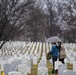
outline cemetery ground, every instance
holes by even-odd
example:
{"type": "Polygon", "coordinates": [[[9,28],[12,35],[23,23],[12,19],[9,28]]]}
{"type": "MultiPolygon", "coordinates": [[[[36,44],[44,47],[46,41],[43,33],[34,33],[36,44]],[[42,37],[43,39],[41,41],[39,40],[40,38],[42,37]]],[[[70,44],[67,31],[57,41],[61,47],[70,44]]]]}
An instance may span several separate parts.
{"type": "MultiPolygon", "coordinates": [[[[52,72],[52,67],[53,69],[52,64],[51,65],[49,61],[47,61],[48,74],[49,75],[57,75],[59,74],[54,74],[50,73],[52,72]]],[[[37,75],[38,63],[37,65],[33,65],[33,67],[31,71],[31,74],[27,74],[30,75],[37,75]]],[[[73,70],[73,65],[69,63],[67,63],[67,69],[69,70],[73,70]]]]}
{"type": "MultiPolygon", "coordinates": [[[[0,58],[3,58],[0,60],[4,63],[1,63],[5,65],[4,66],[2,65],[3,68],[2,67],[2,72],[3,70],[5,74],[5,75],[9,75],[7,74],[11,71],[10,70],[12,71],[15,70],[19,72],[22,72],[22,75],[24,72],[24,75],[44,75],[46,72],[46,75],[59,75],[57,74],[52,74],[52,69],[53,67],[49,60],[47,60],[47,53],[50,49],[51,48],[51,44],[50,43],[48,44],[43,43],[39,42],[37,43],[31,42],[33,43],[29,42],[27,45],[26,42],[7,42],[4,46],[3,48],[2,46],[3,55],[4,56],[0,58]],[[4,57],[7,56],[5,55],[10,56],[10,58],[8,57],[4,57]],[[7,70],[8,67],[8,72],[6,72],[7,70]],[[24,64],[25,64],[27,65],[24,66],[24,64]],[[40,68],[43,67],[45,68],[40,68]],[[22,63],[23,65],[21,65],[22,63]],[[27,71],[28,69],[28,73],[27,71]],[[28,74],[25,74],[26,73],[28,74]],[[4,68],[4,70],[3,69],[4,68]]],[[[67,56],[68,54],[67,58],[68,56],[68,61],[66,61],[67,65],[66,69],[69,70],[73,70],[74,68],[73,69],[75,62],[73,65],[73,57],[75,60],[75,52],[71,49],[75,48],[73,49],[76,49],[76,45],[74,43],[74,45],[70,45],[70,43],[68,47],[68,44],[65,44],[66,50],[67,56]],[[74,47],[72,48],[71,48],[72,46],[74,47]]],[[[66,65],[64,66],[63,64],[63,66],[59,68],[58,72],[60,72],[59,74],[61,75],[62,74],[62,70],[64,69],[66,65]]],[[[3,73],[2,75],[4,75],[3,73]]],[[[17,75],[16,73],[15,75],[17,75]]]]}

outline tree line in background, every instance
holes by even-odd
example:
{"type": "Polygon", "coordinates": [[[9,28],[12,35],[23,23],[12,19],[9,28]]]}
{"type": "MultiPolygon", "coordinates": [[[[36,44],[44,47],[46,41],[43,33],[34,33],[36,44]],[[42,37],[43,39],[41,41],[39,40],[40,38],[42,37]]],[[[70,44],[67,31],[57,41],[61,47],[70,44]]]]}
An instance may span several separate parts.
{"type": "Polygon", "coordinates": [[[64,42],[76,42],[76,30],[75,32],[76,28],[76,1],[74,0],[69,0],[65,1],[67,0],[62,1],[50,0],[0,0],[0,40],[1,42],[3,39],[3,44],[2,42],[1,46],[6,42],[10,40],[15,40],[34,41],[34,42],[37,41],[44,41],[48,38],[52,36],[59,36],[63,41],[64,42]]]}

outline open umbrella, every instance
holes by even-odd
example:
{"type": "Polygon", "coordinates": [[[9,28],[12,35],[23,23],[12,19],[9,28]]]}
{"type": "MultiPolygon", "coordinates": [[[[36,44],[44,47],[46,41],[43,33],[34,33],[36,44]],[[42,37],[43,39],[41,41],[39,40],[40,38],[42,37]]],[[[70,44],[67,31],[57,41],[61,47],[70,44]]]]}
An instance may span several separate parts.
{"type": "Polygon", "coordinates": [[[51,43],[57,42],[61,42],[61,39],[59,37],[55,36],[51,37],[46,40],[46,42],[51,43]]]}

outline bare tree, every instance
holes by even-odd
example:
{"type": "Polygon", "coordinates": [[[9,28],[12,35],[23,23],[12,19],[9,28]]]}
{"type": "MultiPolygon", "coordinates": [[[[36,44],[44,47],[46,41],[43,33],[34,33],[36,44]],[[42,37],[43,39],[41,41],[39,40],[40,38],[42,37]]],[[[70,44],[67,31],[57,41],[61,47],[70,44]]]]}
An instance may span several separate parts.
{"type": "Polygon", "coordinates": [[[76,26],[76,12],[75,14],[76,10],[76,1],[75,0],[71,0],[67,1],[68,2],[61,4],[60,2],[58,8],[59,12],[59,16],[62,18],[60,19],[62,26],[64,24],[65,27],[64,27],[66,31],[62,31],[66,33],[62,34],[65,35],[65,38],[63,39],[67,38],[65,39],[69,41],[67,42],[75,42],[76,35],[75,37],[76,31],[75,32],[76,26]],[[69,35],[69,33],[70,33],[70,34],[69,35]]]}
{"type": "Polygon", "coordinates": [[[51,36],[58,36],[56,35],[60,32],[60,28],[58,24],[57,26],[57,14],[55,10],[53,9],[54,7],[52,1],[48,0],[47,1],[47,5],[46,3],[47,9],[44,13],[46,15],[43,17],[45,17],[43,22],[42,23],[45,28],[45,35],[47,38],[51,36]],[[45,12],[46,12],[47,13],[45,13],[45,12]]]}
{"type": "Polygon", "coordinates": [[[3,40],[3,42],[0,46],[0,49],[4,43],[8,40],[10,40],[14,35],[15,37],[15,34],[19,33],[21,31],[26,28],[26,27],[31,20],[30,19],[28,16],[31,11],[30,8],[34,3],[34,1],[32,0],[33,1],[29,0],[22,0],[20,3],[20,0],[1,0],[0,5],[0,41],[3,40]]]}
{"type": "Polygon", "coordinates": [[[61,32],[60,29],[59,25],[57,25],[56,21],[57,23],[56,13],[53,9],[53,4],[51,2],[47,1],[47,6],[46,4],[47,8],[47,11],[44,10],[43,4],[39,3],[39,4],[32,7],[32,10],[31,15],[30,13],[32,20],[33,18],[32,22],[27,29],[29,32],[29,36],[30,36],[32,41],[41,41],[39,40],[45,41],[45,37],[47,37],[47,38],[51,36],[55,36],[59,34],[61,32]]]}
{"type": "Polygon", "coordinates": [[[34,41],[39,41],[39,35],[41,27],[40,29],[41,22],[40,24],[40,22],[42,19],[42,11],[39,7],[39,5],[35,5],[31,8],[32,10],[31,14],[30,12],[30,17],[32,21],[31,21],[27,27],[28,37],[31,37],[31,40],[34,41]]]}

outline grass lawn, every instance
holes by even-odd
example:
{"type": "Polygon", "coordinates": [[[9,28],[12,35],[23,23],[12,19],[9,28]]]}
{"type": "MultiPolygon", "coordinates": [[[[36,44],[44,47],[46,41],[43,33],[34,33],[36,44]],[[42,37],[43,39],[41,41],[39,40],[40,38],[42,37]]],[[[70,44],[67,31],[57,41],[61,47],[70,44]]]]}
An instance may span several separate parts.
{"type": "Polygon", "coordinates": [[[30,75],[37,75],[37,65],[33,65],[33,67],[31,71],[31,74],[27,74],[30,75]]]}
{"type": "Polygon", "coordinates": [[[56,75],[58,74],[53,74],[51,73],[52,71],[52,67],[53,69],[52,63],[51,65],[49,61],[47,61],[47,65],[48,71],[48,75],[56,75]]]}
{"type": "MultiPolygon", "coordinates": [[[[58,74],[53,74],[51,73],[52,69],[52,63],[51,65],[49,61],[47,61],[48,74],[49,75],[56,75],[58,74]]],[[[27,75],[37,75],[37,71],[38,65],[33,65],[33,67],[31,72],[32,73],[27,75]]],[[[74,69],[73,68],[73,65],[68,63],[67,65],[67,69],[70,70],[74,69]]]]}

